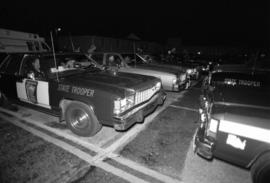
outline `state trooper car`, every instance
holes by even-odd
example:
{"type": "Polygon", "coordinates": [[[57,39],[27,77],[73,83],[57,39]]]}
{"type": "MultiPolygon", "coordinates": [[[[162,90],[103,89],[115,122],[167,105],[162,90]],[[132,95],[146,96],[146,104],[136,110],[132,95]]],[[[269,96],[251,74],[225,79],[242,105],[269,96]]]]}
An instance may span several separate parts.
{"type": "Polygon", "coordinates": [[[201,107],[200,111],[201,117],[201,122],[194,137],[194,149],[196,153],[207,159],[211,159],[217,157],[237,165],[251,169],[252,180],[257,183],[263,183],[270,182],[270,77],[269,72],[250,69],[240,65],[236,66],[230,65],[228,66],[218,66],[209,76],[202,88],[203,94],[201,97],[201,107]]]}
{"type": "Polygon", "coordinates": [[[162,89],[161,83],[160,79],[154,77],[134,74],[120,73],[102,70],[94,66],[84,54],[74,53],[60,53],[55,55],[50,53],[13,53],[8,55],[0,65],[0,83],[1,101],[6,100],[13,102],[17,102],[22,105],[53,114],[59,117],[60,121],[65,120],[67,125],[71,131],[80,136],[93,136],[101,129],[102,125],[112,126],[117,130],[125,130],[135,123],[143,121],[144,116],[155,110],[156,106],[163,103],[166,96],[162,89]]]}

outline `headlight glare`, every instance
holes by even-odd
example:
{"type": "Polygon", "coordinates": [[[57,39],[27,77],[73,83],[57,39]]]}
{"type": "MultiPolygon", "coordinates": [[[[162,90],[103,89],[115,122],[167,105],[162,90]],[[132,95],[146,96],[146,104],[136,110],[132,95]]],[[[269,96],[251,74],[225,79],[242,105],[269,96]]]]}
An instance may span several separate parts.
{"type": "Polygon", "coordinates": [[[161,89],[161,82],[157,82],[156,85],[156,87],[157,91],[161,89]]]}
{"type": "Polygon", "coordinates": [[[192,73],[192,69],[187,69],[187,74],[191,74],[192,73]]]}
{"type": "Polygon", "coordinates": [[[115,114],[119,114],[125,111],[134,106],[134,95],[132,95],[127,97],[126,97],[122,99],[118,98],[114,101],[114,112],[115,114]]]}

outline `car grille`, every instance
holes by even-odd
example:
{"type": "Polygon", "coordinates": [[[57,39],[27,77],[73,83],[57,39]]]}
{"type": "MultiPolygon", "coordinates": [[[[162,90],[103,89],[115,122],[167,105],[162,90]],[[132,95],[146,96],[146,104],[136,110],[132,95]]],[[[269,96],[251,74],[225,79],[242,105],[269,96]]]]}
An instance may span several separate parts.
{"type": "Polygon", "coordinates": [[[135,97],[135,105],[139,104],[148,100],[159,90],[156,86],[152,86],[154,87],[147,89],[143,91],[137,91],[135,97]]]}

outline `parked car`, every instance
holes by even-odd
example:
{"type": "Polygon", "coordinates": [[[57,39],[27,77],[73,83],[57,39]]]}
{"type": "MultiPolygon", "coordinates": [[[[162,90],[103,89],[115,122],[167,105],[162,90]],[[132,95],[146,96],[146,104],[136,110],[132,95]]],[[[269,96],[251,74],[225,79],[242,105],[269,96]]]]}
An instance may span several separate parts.
{"type": "Polygon", "coordinates": [[[144,63],[146,63],[150,66],[165,68],[170,69],[175,69],[180,71],[181,72],[186,72],[189,79],[195,80],[199,79],[201,71],[202,71],[202,64],[195,62],[184,62],[178,61],[178,62],[175,60],[179,60],[178,57],[174,58],[174,61],[171,61],[163,62],[157,57],[155,57],[149,54],[136,54],[137,58],[135,59],[140,60],[144,63]]]}
{"type": "Polygon", "coordinates": [[[270,73],[250,68],[243,65],[222,65],[215,68],[214,70],[204,82],[202,89],[200,116],[200,124],[194,137],[194,149],[197,154],[207,159],[211,159],[216,157],[240,166],[247,168],[251,168],[251,174],[254,183],[263,183],[270,182],[270,94],[270,73]]]}
{"type": "Polygon", "coordinates": [[[76,53],[60,53],[55,55],[55,59],[52,53],[13,53],[8,55],[0,65],[0,99],[18,103],[22,105],[58,116],[62,121],[65,120],[67,125],[71,131],[80,136],[93,136],[101,129],[102,125],[112,126],[117,130],[125,130],[132,126],[135,122],[142,122],[145,116],[155,110],[157,106],[162,104],[166,96],[161,87],[161,83],[160,79],[154,77],[128,73],[114,72],[98,69],[84,54],[76,53]]]}
{"type": "Polygon", "coordinates": [[[120,53],[110,52],[96,52],[91,55],[91,59],[101,65],[107,68],[116,69],[120,72],[132,73],[153,76],[161,79],[164,90],[171,91],[178,91],[182,89],[188,89],[190,85],[190,82],[186,74],[187,73],[179,72],[178,70],[162,68],[158,68],[145,65],[138,65],[131,60],[126,58],[125,56],[125,60],[120,53]]]}

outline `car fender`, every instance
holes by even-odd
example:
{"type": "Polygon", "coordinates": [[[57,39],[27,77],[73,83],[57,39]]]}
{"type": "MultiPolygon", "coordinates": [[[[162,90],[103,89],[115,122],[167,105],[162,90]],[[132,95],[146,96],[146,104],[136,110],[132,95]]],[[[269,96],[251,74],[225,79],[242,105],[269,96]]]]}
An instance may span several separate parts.
{"type": "Polygon", "coordinates": [[[95,114],[95,109],[93,104],[91,103],[93,102],[87,101],[87,102],[75,99],[65,98],[64,98],[59,102],[59,106],[61,110],[61,121],[64,120],[64,113],[66,108],[71,102],[75,101],[80,102],[86,104],[91,108],[94,113],[96,120],[97,118],[95,114]]]}
{"type": "Polygon", "coordinates": [[[270,149],[268,146],[268,148],[263,151],[262,151],[258,153],[257,154],[249,163],[246,167],[246,168],[250,168],[259,158],[265,154],[270,153],[270,149]]]}

